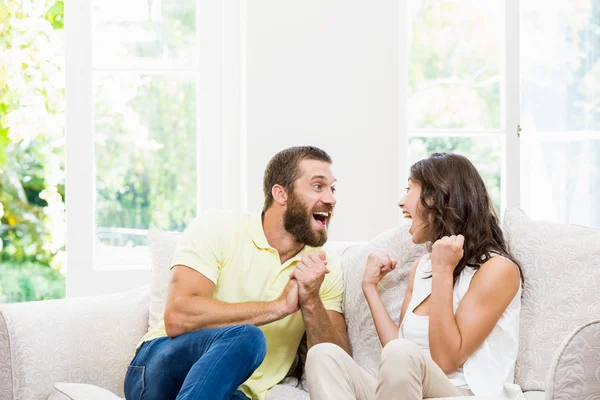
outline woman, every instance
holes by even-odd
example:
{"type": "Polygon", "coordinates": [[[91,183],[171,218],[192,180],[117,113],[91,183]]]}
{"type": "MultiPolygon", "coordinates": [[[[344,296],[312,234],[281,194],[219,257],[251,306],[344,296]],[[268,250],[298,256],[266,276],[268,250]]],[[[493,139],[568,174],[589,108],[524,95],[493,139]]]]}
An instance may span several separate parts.
{"type": "Polygon", "coordinates": [[[385,256],[371,254],[368,259],[362,285],[383,348],[378,379],[374,378],[356,364],[348,354],[332,344],[320,344],[309,350],[306,368],[311,399],[402,399],[419,400],[426,398],[479,395],[519,398],[523,395],[517,385],[512,385],[517,352],[521,289],[521,268],[508,251],[495,211],[481,176],[468,159],[457,154],[433,154],[430,158],[419,161],[411,167],[407,193],[399,203],[405,217],[412,220],[410,231],[414,244],[427,243],[428,253],[414,263],[410,271],[408,287],[401,311],[399,326],[395,324],[384,306],[377,285],[384,276],[395,268],[397,261],[385,256]]]}

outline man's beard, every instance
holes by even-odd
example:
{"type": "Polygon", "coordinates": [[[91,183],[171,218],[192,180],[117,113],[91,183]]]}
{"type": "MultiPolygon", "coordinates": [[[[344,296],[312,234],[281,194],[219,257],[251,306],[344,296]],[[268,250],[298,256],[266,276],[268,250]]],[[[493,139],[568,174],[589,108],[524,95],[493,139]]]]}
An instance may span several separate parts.
{"type": "MultiPolygon", "coordinates": [[[[327,229],[325,228],[318,231],[313,230],[312,226],[313,214],[297,195],[292,192],[288,199],[287,208],[284,215],[284,227],[288,233],[294,236],[297,241],[306,245],[313,247],[321,247],[327,242],[327,229]]],[[[330,212],[331,208],[327,210],[316,210],[330,212]]],[[[330,218],[326,221],[329,223],[330,218]]]]}

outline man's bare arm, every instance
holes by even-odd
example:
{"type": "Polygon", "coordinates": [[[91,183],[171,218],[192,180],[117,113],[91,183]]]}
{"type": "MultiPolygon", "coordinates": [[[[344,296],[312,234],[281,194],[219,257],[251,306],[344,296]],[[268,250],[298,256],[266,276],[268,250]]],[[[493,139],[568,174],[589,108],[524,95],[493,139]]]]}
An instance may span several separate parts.
{"type": "Polygon", "coordinates": [[[177,265],[172,270],[164,316],[166,332],[169,337],[175,337],[185,333],[201,329],[243,324],[263,325],[283,318],[298,310],[298,287],[295,280],[291,280],[279,298],[273,301],[265,302],[227,303],[213,299],[215,284],[198,271],[183,265],[177,265]]]}
{"type": "Polygon", "coordinates": [[[347,333],[345,321],[343,315],[335,311],[326,311],[319,297],[318,301],[310,302],[301,306],[302,313],[307,334],[307,341],[308,349],[317,344],[322,343],[332,343],[338,345],[349,354],[351,354],[351,350],[347,333]]]}
{"type": "Polygon", "coordinates": [[[307,334],[307,343],[309,348],[317,344],[326,342],[335,344],[339,346],[349,353],[351,352],[344,319],[340,313],[333,311],[327,311],[322,302],[320,295],[320,288],[325,276],[329,271],[326,266],[325,259],[325,252],[318,253],[320,254],[313,253],[305,257],[299,262],[291,275],[298,281],[300,306],[307,334]]]}

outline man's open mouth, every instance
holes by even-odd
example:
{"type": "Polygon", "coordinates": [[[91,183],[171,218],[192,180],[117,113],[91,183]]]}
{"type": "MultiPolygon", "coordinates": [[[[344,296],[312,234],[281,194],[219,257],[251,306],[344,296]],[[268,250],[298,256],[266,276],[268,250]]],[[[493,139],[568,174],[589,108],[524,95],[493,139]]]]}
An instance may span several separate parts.
{"type": "Polygon", "coordinates": [[[312,214],[314,219],[321,227],[326,227],[331,213],[327,212],[316,212],[312,214]]]}

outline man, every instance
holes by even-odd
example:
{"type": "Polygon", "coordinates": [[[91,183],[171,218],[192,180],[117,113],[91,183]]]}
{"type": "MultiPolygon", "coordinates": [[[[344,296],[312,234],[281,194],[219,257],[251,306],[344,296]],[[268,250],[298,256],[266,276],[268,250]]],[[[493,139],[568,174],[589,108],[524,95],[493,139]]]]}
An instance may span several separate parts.
{"type": "Polygon", "coordinates": [[[182,236],[174,255],[171,277],[163,322],[144,337],[125,377],[125,395],[128,400],[179,399],[264,399],[267,391],[283,379],[293,363],[299,344],[306,330],[308,347],[325,342],[337,344],[349,352],[349,344],[341,308],[343,292],[343,276],[338,260],[328,256],[319,248],[327,241],[327,230],[335,204],[335,180],[331,168],[331,157],[316,147],[293,147],[280,152],[271,159],[265,171],[263,188],[265,199],[262,215],[225,212],[206,212],[193,221],[182,236]]]}

